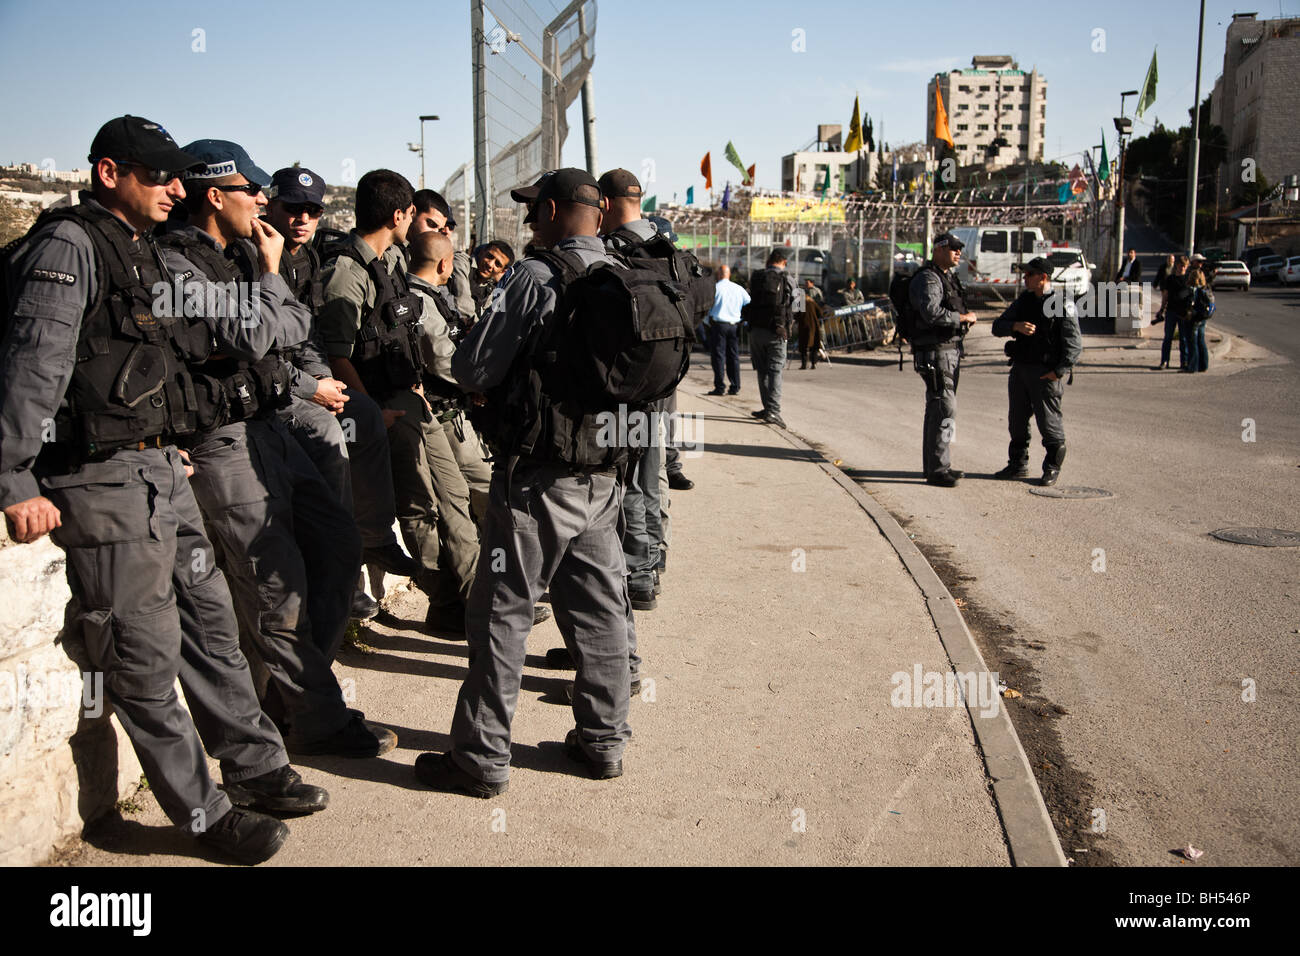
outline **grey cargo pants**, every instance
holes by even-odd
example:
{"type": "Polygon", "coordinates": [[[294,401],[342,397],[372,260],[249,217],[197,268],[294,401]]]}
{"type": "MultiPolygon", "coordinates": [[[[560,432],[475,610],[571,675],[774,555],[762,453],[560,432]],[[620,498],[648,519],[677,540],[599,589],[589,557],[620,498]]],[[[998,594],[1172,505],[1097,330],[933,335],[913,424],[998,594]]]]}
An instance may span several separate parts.
{"type": "Polygon", "coordinates": [[[384,400],[383,407],[405,412],[391,426],[389,437],[398,523],[409,553],[422,567],[417,583],[427,595],[432,608],[457,608],[467,602],[476,571],[479,551],[478,533],[470,514],[469,489],[442,424],[433,417],[422,396],[412,391],[398,391],[384,400]]]}
{"type": "Polygon", "coordinates": [[[314,741],[339,731],[351,719],[330,666],[345,633],[360,566],[360,541],[354,524],[285,426],[274,418],[227,425],[205,436],[190,452],[195,469],[191,482],[229,581],[242,634],[266,668],[270,680],[263,699],[270,715],[283,723],[296,743],[314,741]]]}
{"type": "Polygon", "coordinates": [[[914,366],[925,382],[926,390],[923,442],[923,473],[927,478],[936,472],[949,470],[951,462],[949,445],[954,438],[956,405],[955,401],[960,359],[957,349],[953,348],[919,349],[914,351],[914,366]]]}
{"type": "Polygon", "coordinates": [[[600,761],[619,760],[629,736],[629,625],[631,614],[618,531],[621,489],[613,474],[573,474],[563,465],[520,460],[508,485],[504,466],[494,467],[488,511],[483,526],[480,566],[466,611],[470,669],[460,690],[452,725],[452,757],[464,770],[487,782],[504,782],[509,776],[511,725],[517,704],[534,604],[549,587],[555,619],[576,666],[573,712],[583,749],[600,761]]]}
{"type": "Polygon", "coordinates": [[[348,401],[338,418],[347,446],[355,522],[364,548],[375,549],[397,543],[393,530],[396,509],[388,434],[385,428],[380,405],[369,395],[350,391],[348,401]]]}
{"type": "MultiPolygon", "coordinates": [[[[316,403],[295,396],[291,405],[276,414],[300,445],[349,516],[354,513],[351,471],[348,448],[344,432],[336,415],[316,403]]],[[[344,410],[352,404],[349,400],[344,410]]]]}
{"type": "Polygon", "coordinates": [[[1035,418],[1043,447],[1049,450],[1066,444],[1061,408],[1065,384],[1063,380],[1049,381],[1040,377],[1051,370],[1040,364],[1013,363],[1008,378],[1009,408],[1009,462],[1027,462],[1031,440],[1030,417],[1035,418]]]}
{"type": "Polygon", "coordinates": [[[133,746],[155,796],[173,824],[192,827],[210,825],[230,810],[230,802],[209,777],[204,749],[219,761],[225,781],[235,782],[263,774],[289,763],[279,734],[259,706],[239,639],[229,591],[204,532],[202,518],[176,448],[119,451],[106,461],[88,463],[69,474],[42,478],[42,491],[61,511],[62,526],[52,532],[53,541],[66,551],[68,579],[91,667],[103,674],[105,692],[133,746]],[[173,687],[178,676],[190,711],[182,705],[173,687]]]}

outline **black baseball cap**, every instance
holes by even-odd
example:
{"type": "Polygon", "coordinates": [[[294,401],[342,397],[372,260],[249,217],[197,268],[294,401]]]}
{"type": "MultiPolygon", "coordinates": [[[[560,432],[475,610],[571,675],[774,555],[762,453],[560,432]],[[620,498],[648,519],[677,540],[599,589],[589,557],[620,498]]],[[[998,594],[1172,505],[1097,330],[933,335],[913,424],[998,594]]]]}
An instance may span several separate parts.
{"type": "Polygon", "coordinates": [[[254,183],[265,189],[271,184],[271,176],[254,164],[242,146],[234,142],[214,139],[205,139],[192,142],[185,147],[185,151],[198,157],[202,162],[199,170],[190,172],[186,179],[218,179],[229,175],[242,174],[250,183],[254,183]]]}
{"type": "Polygon", "coordinates": [[[323,179],[311,170],[301,167],[291,167],[277,170],[271,178],[270,197],[287,204],[309,204],[323,208],[326,185],[323,179]]]}
{"type": "Polygon", "coordinates": [[[1039,274],[1045,275],[1050,277],[1053,273],[1053,268],[1048,260],[1043,257],[1034,257],[1025,263],[1022,271],[1024,275],[1039,274]]]}
{"type": "Polygon", "coordinates": [[[934,247],[944,246],[952,249],[959,250],[964,249],[964,243],[950,232],[946,232],[941,234],[934,239],[934,247]]]}
{"type": "Polygon", "coordinates": [[[93,164],[104,158],[134,162],[153,169],[174,172],[180,172],[204,166],[202,159],[181,149],[165,128],[144,118],[126,115],[109,121],[102,126],[93,139],[87,159],[93,164]]]}
{"type": "Polygon", "coordinates": [[[642,197],[643,193],[642,187],[637,177],[627,169],[617,168],[606,172],[599,178],[598,184],[601,194],[607,198],[619,198],[623,197],[638,198],[642,197]]]}
{"type": "Polygon", "coordinates": [[[547,200],[576,202],[598,208],[602,207],[598,183],[587,171],[575,168],[564,168],[545,173],[531,186],[521,187],[511,190],[511,198],[516,202],[527,203],[530,208],[524,223],[534,222],[537,202],[547,200]],[[584,186],[594,192],[598,198],[579,195],[584,186]]]}

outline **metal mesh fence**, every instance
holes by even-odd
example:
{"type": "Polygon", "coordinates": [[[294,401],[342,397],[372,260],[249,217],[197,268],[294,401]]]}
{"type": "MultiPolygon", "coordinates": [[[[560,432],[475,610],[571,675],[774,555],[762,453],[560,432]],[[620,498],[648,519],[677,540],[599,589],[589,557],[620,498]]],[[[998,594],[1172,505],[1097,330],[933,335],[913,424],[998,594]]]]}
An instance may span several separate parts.
{"type": "Polygon", "coordinates": [[[543,171],[557,167],[568,129],[565,113],[578,94],[595,55],[596,1],[588,0],[471,0],[471,9],[482,8],[482,35],[474,41],[482,63],[482,95],[476,109],[486,156],[476,156],[476,162],[489,168],[478,170],[477,182],[488,182],[485,215],[491,222],[489,237],[482,228],[476,230],[480,239],[503,238],[522,246],[527,237],[521,209],[508,196],[512,188],[535,181],[543,171]]]}

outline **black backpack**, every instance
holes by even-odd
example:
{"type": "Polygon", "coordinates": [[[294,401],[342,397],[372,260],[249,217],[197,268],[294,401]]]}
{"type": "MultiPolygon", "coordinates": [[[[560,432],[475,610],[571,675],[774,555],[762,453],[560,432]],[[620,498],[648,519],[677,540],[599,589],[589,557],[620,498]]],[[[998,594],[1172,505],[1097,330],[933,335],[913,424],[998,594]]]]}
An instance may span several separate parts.
{"type": "Polygon", "coordinates": [[[650,404],[670,395],[687,373],[694,334],[691,285],[676,275],[674,256],[617,256],[624,269],[603,262],[587,267],[575,252],[564,250],[544,250],[534,254],[560,277],[561,287],[553,314],[530,331],[506,380],[489,394],[487,404],[475,409],[477,426],[499,457],[525,456],[560,461],[581,469],[602,469],[624,464],[629,457],[627,444],[611,441],[610,425],[647,411],[650,404]]]}
{"type": "Polygon", "coordinates": [[[753,273],[750,285],[751,302],[742,309],[742,318],[749,322],[751,327],[769,329],[783,337],[788,337],[793,323],[793,298],[784,271],[768,268],[753,273]]]}
{"type": "Polygon", "coordinates": [[[888,295],[893,307],[896,333],[899,342],[910,342],[916,331],[916,313],[910,302],[910,286],[914,275],[904,275],[900,273],[895,275],[889,288],[888,295]]]}

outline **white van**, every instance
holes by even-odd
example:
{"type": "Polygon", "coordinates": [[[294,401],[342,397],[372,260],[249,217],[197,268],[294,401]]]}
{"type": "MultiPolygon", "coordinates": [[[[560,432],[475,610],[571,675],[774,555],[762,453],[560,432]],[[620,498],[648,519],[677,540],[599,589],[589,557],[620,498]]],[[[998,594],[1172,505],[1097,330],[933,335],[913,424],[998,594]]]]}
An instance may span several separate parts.
{"type": "Polygon", "coordinates": [[[1018,279],[1017,267],[1021,260],[1022,241],[1025,262],[1034,256],[1034,244],[1043,242],[1042,230],[1037,227],[1023,228],[1007,225],[953,227],[947,230],[963,243],[962,258],[957,270],[957,276],[966,288],[976,291],[993,291],[1001,288],[1014,294],[1018,279]]]}

